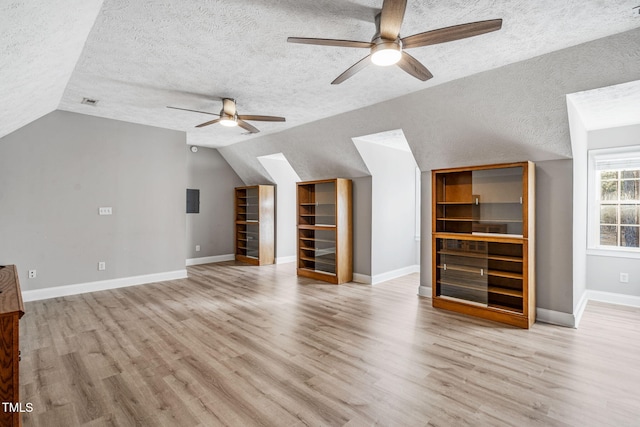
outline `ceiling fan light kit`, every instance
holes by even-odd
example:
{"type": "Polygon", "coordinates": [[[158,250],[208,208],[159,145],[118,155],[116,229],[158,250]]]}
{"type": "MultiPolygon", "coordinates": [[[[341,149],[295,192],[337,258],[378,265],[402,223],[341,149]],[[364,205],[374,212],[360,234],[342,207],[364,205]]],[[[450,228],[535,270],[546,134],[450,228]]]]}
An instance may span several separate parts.
{"type": "Polygon", "coordinates": [[[402,43],[400,40],[392,41],[385,40],[381,38],[377,38],[375,44],[371,49],[370,61],[374,64],[380,66],[388,66],[393,65],[399,62],[402,56],[402,43]]]}
{"type": "Polygon", "coordinates": [[[376,65],[385,66],[396,64],[404,71],[421,81],[425,81],[433,77],[430,71],[416,59],[403,50],[407,49],[443,43],[471,37],[501,29],[502,19],[497,19],[463,24],[429,31],[402,38],[398,35],[403,22],[407,0],[384,0],[381,12],[377,14],[375,19],[376,31],[371,42],[331,39],[290,37],[286,40],[291,43],[308,44],[339,47],[364,48],[370,48],[370,54],[353,65],[334,80],[331,84],[340,84],[366,67],[370,62],[376,65]]]}

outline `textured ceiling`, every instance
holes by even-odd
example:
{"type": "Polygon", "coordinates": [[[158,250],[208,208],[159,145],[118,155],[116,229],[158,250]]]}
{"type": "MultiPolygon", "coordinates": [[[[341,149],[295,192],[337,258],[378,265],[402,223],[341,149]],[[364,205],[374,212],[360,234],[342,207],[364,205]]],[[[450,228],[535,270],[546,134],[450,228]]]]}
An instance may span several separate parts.
{"type": "Polygon", "coordinates": [[[195,1],[105,0],[94,24],[91,12],[100,1],[40,1],[28,8],[20,2],[2,6],[3,16],[0,23],[9,36],[24,33],[42,34],[40,38],[2,37],[6,40],[18,40],[9,63],[27,61],[25,67],[10,66],[12,72],[0,81],[0,94],[21,108],[3,110],[0,136],[45,113],[61,85],[48,82],[76,65],[58,107],[64,110],[185,131],[190,144],[218,147],[253,138],[239,129],[214,126],[194,130],[195,125],[210,119],[208,115],[165,109],[169,105],[218,113],[221,106],[216,97],[236,97],[240,114],[284,115],[287,123],[253,122],[265,135],[383,101],[435,85],[640,26],[640,17],[633,9],[637,0],[543,0],[409,1],[401,36],[452,25],[502,17],[503,30],[474,38],[411,50],[411,54],[424,63],[436,77],[427,82],[420,82],[395,67],[369,67],[341,85],[330,86],[331,80],[368,53],[358,49],[287,44],[287,36],[318,37],[369,40],[376,29],[372,21],[383,0],[276,0],[265,2],[242,0],[195,1]],[[63,46],[80,47],[85,43],[77,65],[63,46]],[[25,109],[29,97],[41,100],[34,112],[25,109]],[[100,100],[96,107],[79,104],[84,96],[100,100]],[[80,30],[92,27],[88,37],[80,30]],[[52,60],[41,59],[48,54],[52,60]]]}
{"type": "Polygon", "coordinates": [[[592,130],[617,127],[636,124],[640,124],[640,81],[635,81],[627,83],[581,92],[569,95],[579,113],[584,125],[587,130],[592,130]]]}
{"type": "Polygon", "coordinates": [[[8,0],[0,2],[0,137],[12,132],[57,108],[93,24],[102,4],[102,0],[59,0],[37,1],[13,1],[8,0]]]}

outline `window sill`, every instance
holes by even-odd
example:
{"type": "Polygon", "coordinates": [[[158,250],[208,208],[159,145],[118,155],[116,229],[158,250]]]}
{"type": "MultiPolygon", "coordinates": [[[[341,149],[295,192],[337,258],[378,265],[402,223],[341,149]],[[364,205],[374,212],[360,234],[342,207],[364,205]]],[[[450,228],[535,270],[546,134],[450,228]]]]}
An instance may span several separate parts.
{"type": "Polygon", "coordinates": [[[640,259],[640,251],[636,249],[622,249],[618,248],[614,249],[588,248],[586,252],[587,255],[599,256],[619,258],[623,258],[640,259]]]}

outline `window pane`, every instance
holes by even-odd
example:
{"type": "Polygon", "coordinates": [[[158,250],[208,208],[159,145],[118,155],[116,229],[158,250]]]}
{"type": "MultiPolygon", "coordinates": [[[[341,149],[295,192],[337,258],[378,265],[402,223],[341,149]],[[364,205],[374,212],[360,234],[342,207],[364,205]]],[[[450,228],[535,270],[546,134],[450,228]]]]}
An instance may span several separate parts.
{"type": "Polygon", "coordinates": [[[601,200],[604,200],[608,201],[613,200],[617,200],[617,189],[618,181],[601,181],[601,200]]]}
{"type": "Polygon", "coordinates": [[[639,219],[639,209],[638,205],[620,205],[620,224],[640,224],[639,219]]]}
{"type": "Polygon", "coordinates": [[[617,205],[602,205],[600,209],[600,224],[618,224],[617,217],[617,205]]]}
{"type": "Polygon", "coordinates": [[[601,178],[602,180],[609,179],[617,179],[618,177],[618,172],[616,171],[602,171],[601,174],[601,178]]]}
{"type": "Polygon", "coordinates": [[[635,226],[621,226],[621,246],[628,247],[639,247],[639,227],[635,226]]]}
{"type": "Polygon", "coordinates": [[[617,246],[617,226],[600,226],[600,244],[602,245],[617,246]]]}
{"type": "Polygon", "coordinates": [[[625,179],[634,178],[640,178],[640,170],[632,170],[628,171],[622,171],[621,176],[621,178],[625,179]]]}
{"type": "Polygon", "coordinates": [[[638,200],[640,197],[640,181],[636,180],[622,180],[621,183],[621,200],[638,200]]]}

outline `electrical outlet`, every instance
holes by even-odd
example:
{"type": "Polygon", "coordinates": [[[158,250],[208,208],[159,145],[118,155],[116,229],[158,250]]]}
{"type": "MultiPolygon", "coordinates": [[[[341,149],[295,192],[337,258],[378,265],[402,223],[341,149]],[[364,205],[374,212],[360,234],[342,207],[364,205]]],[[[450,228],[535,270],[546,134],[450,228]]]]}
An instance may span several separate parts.
{"type": "Polygon", "coordinates": [[[37,273],[36,270],[29,270],[28,273],[28,277],[31,278],[35,278],[37,277],[37,273]]]}
{"type": "Polygon", "coordinates": [[[98,270],[101,271],[107,270],[106,269],[106,262],[99,262],[98,265],[98,270]]]}
{"type": "Polygon", "coordinates": [[[200,245],[196,245],[195,247],[195,251],[200,251],[201,248],[200,245]]]}
{"type": "Polygon", "coordinates": [[[629,274],[627,273],[620,273],[620,276],[619,281],[622,283],[628,283],[629,281],[629,274]]]}
{"type": "Polygon", "coordinates": [[[112,215],[112,207],[99,207],[99,215],[112,215]]]}

